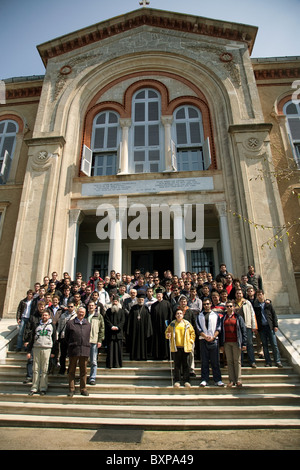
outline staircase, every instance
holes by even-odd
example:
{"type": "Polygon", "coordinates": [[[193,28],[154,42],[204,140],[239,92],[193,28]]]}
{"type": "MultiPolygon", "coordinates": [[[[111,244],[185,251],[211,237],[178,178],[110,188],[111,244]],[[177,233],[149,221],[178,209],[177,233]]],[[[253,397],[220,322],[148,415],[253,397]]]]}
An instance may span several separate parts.
{"type": "MultiPolygon", "coordinates": [[[[200,388],[200,364],[196,362],[196,378],[191,379],[192,388],[173,389],[171,385],[170,365],[168,361],[157,361],[137,362],[128,360],[125,355],[123,369],[105,369],[105,354],[100,354],[96,385],[88,386],[89,396],[85,397],[77,393],[72,398],[68,397],[68,376],[50,375],[48,392],[46,396],[35,395],[29,397],[30,384],[23,384],[26,374],[26,353],[8,352],[5,363],[0,364],[0,426],[12,426],[53,428],[96,429],[105,425],[129,426],[138,427],[145,430],[181,430],[275,428],[300,428],[300,377],[283,357],[283,368],[264,368],[264,360],[257,359],[257,369],[243,366],[243,387],[228,389],[212,385],[205,388],[200,388]]],[[[228,382],[227,368],[222,368],[222,376],[224,383],[228,382]]]]}

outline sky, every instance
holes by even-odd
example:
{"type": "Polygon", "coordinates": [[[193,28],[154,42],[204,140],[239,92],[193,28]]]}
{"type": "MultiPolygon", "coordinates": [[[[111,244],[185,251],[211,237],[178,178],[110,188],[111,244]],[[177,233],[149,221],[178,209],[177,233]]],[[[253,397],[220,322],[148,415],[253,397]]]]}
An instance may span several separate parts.
{"type": "MultiPolygon", "coordinates": [[[[137,0],[0,0],[0,80],[8,78],[24,76],[44,75],[45,69],[37,49],[38,45],[58,37],[122,14],[142,8],[137,0]]],[[[300,10],[300,0],[206,0],[151,0],[149,6],[155,9],[190,14],[203,17],[257,26],[259,28],[252,54],[252,58],[269,57],[300,56],[300,30],[299,26],[300,10]]]]}

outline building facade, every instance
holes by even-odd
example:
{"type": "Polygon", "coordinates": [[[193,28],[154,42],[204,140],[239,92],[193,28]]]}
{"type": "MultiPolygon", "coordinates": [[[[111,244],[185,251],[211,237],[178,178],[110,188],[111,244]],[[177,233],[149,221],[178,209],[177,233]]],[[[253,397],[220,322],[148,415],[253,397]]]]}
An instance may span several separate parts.
{"type": "Polygon", "coordinates": [[[205,269],[216,275],[222,262],[239,278],[251,263],[262,276],[265,290],[279,313],[299,312],[298,288],[300,267],[299,250],[290,248],[287,236],[274,249],[260,248],[292,216],[299,215],[299,201],[292,198],[299,188],[296,178],[300,152],[300,108],[293,98],[292,85],[299,76],[299,58],[271,59],[250,59],[257,31],[256,27],[147,8],[143,8],[52,40],[37,47],[46,68],[44,77],[24,77],[6,80],[6,102],[0,106],[1,170],[0,201],[0,288],[2,317],[14,316],[19,300],[34,283],[56,270],[60,275],[67,270],[73,279],[78,270],[87,279],[96,267],[104,274],[112,269],[122,273],[131,273],[137,268],[164,270],[171,269],[174,274],[205,269]],[[292,168],[292,180],[278,181],[268,177],[279,163],[292,168]]]}

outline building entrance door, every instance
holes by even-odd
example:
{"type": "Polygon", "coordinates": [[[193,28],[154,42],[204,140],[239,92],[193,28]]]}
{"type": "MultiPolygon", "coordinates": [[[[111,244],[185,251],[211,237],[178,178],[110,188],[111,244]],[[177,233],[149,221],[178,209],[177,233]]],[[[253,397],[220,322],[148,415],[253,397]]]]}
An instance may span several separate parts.
{"type": "Polygon", "coordinates": [[[153,270],[158,270],[160,279],[162,279],[165,270],[169,269],[173,272],[173,250],[146,250],[144,251],[132,251],[131,256],[131,273],[133,274],[135,269],[140,269],[142,273],[148,272],[153,272],[153,270]]]}

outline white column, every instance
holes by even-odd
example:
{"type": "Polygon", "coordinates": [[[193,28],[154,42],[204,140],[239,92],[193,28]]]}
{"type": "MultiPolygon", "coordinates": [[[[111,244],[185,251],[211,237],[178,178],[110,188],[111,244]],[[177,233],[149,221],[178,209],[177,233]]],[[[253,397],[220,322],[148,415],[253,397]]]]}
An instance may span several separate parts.
{"type": "Polygon", "coordinates": [[[71,279],[75,279],[75,275],[77,255],[78,241],[79,233],[79,229],[80,225],[84,218],[84,216],[81,211],[82,210],[76,209],[71,209],[69,212],[69,224],[67,237],[66,244],[65,256],[64,271],[68,272],[71,277],[71,279]]]}
{"type": "Polygon", "coordinates": [[[112,270],[122,273],[122,220],[119,214],[119,210],[118,212],[117,208],[113,214],[113,210],[109,215],[110,219],[110,236],[109,249],[108,272],[112,270]]]}
{"type": "Polygon", "coordinates": [[[128,149],[129,133],[129,129],[131,125],[131,119],[125,118],[121,118],[120,121],[120,125],[122,129],[121,148],[121,152],[119,166],[119,170],[120,170],[118,174],[128,174],[128,168],[129,164],[128,155],[128,149]]]}
{"type": "Polygon", "coordinates": [[[225,201],[220,203],[216,203],[216,207],[218,212],[219,218],[219,222],[221,241],[223,259],[219,261],[225,264],[228,272],[233,272],[233,267],[231,250],[229,233],[228,224],[228,220],[226,210],[226,205],[225,201]]]}
{"type": "Polygon", "coordinates": [[[181,272],[186,270],[186,248],[185,243],[184,224],[184,220],[182,206],[178,210],[174,211],[173,218],[174,242],[173,246],[174,248],[173,259],[174,257],[174,274],[180,276],[181,272]]]}
{"type": "Polygon", "coordinates": [[[164,127],[165,141],[165,171],[170,172],[168,171],[173,171],[172,165],[171,146],[171,127],[173,120],[173,116],[161,116],[161,121],[164,127]]]}

